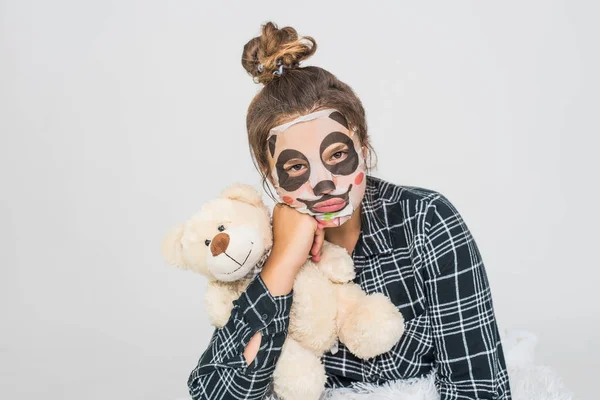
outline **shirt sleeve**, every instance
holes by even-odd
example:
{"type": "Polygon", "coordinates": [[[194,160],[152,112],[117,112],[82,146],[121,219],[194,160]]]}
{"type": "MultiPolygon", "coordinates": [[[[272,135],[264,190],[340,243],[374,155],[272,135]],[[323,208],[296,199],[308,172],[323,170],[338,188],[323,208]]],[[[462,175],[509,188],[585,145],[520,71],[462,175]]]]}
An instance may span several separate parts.
{"type": "Polygon", "coordinates": [[[501,342],[495,317],[490,289],[486,273],[479,250],[469,230],[459,213],[446,197],[441,194],[428,205],[425,226],[424,254],[426,269],[425,286],[435,352],[436,374],[436,385],[442,400],[459,399],[511,399],[509,383],[501,342]]]}
{"type": "Polygon", "coordinates": [[[269,388],[273,372],[287,334],[293,291],[286,295],[272,296],[261,277],[257,275],[238,299],[233,302],[233,308],[229,321],[222,327],[214,330],[209,346],[202,355],[196,367],[192,372],[188,380],[188,386],[191,397],[195,400],[262,399],[269,388]],[[243,353],[249,341],[257,331],[261,331],[262,337],[258,353],[249,366],[245,360],[243,353]]]}

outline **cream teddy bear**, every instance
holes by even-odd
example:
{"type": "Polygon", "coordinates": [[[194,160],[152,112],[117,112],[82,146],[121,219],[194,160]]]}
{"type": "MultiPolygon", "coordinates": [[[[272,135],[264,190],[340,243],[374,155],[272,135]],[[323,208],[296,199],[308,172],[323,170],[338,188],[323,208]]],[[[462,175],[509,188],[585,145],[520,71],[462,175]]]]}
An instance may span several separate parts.
{"type": "MultiPolygon", "coordinates": [[[[317,263],[307,260],[298,273],[293,288],[293,300],[287,337],[273,375],[274,392],[283,400],[317,400],[325,387],[326,376],[321,357],[327,351],[335,352],[338,339],[358,358],[367,359],[388,351],[399,341],[404,330],[404,321],[402,315],[388,298],[380,293],[367,295],[353,280],[355,275],[352,259],[344,248],[325,242],[323,246],[321,260],[317,263]]],[[[189,220],[172,228],[163,241],[163,255],[169,264],[192,270],[206,276],[209,280],[205,303],[212,324],[218,328],[223,327],[229,319],[233,304],[260,270],[262,261],[272,246],[272,235],[269,212],[259,193],[252,186],[237,184],[224,190],[219,197],[204,204],[199,212],[189,220]]]]}

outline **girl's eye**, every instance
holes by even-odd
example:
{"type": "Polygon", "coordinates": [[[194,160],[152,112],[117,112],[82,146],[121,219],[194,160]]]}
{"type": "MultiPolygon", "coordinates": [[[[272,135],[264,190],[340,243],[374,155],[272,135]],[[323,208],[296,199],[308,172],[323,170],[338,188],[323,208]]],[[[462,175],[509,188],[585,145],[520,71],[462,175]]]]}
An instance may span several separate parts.
{"type": "Polygon", "coordinates": [[[286,171],[289,173],[299,173],[303,172],[306,168],[307,167],[303,164],[296,164],[287,168],[286,171]]]}
{"type": "Polygon", "coordinates": [[[219,232],[223,232],[225,229],[226,228],[222,225],[221,224],[218,228],[219,232]]]}
{"type": "Polygon", "coordinates": [[[211,241],[207,239],[206,241],[205,239],[205,245],[208,246],[209,246],[211,241]]]}
{"type": "Polygon", "coordinates": [[[331,155],[330,162],[340,162],[345,159],[347,155],[347,151],[341,150],[336,152],[331,155]]]}

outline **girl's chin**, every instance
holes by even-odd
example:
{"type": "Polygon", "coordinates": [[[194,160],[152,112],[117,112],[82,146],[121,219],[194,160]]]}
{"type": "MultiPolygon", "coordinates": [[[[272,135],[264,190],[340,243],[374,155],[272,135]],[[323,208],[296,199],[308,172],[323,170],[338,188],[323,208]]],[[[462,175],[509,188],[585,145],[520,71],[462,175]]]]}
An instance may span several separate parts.
{"type": "Polygon", "coordinates": [[[323,220],[318,217],[314,217],[316,218],[318,223],[321,228],[327,228],[338,227],[340,226],[347,221],[350,217],[351,216],[345,216],[343,217],[337,217],[327,220],[323,220]]]}

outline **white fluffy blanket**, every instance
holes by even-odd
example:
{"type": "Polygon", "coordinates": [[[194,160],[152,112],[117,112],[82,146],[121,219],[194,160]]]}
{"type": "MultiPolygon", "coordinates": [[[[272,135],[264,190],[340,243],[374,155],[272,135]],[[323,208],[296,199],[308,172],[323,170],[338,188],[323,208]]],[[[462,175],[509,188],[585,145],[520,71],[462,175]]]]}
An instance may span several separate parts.
{"type": "MultiPolygon", "coordinates": [[[[535,364],[534,352],[537,341],[536,335],[525,331],[511,331],[502,333],[502,340],[510,381],[513,400],[572,400],[572,395],[562,382],[559,376],[550,368],[535,364]]],[[[397,381],[378,386],[366,384],[358,384],[351,389],[326,390],[320,400],[433,400],[438,400],[439,396],[435,387],[433,375],[425,378],[397,381]]]]}
{"type": "MultiPolygon", "coordinates": [[[[537,341],[536,335],[525,331],[511,331],[502,333],[502,341],[509,374],[511,389],[514,400],[572,400],[572,395],[562,382],[560,378],[551,368],[535,364],[534,352],[537,341]]],[[[391,382],[380,386],[376,386],[368,384],[357,384],[351,389],[325,390],[320,400],[440,400],[435,387],[433,375],[423,378],[391,382]]],[[[276,400],[276,397],[270,397],[266,400],[276,400]]]]}

